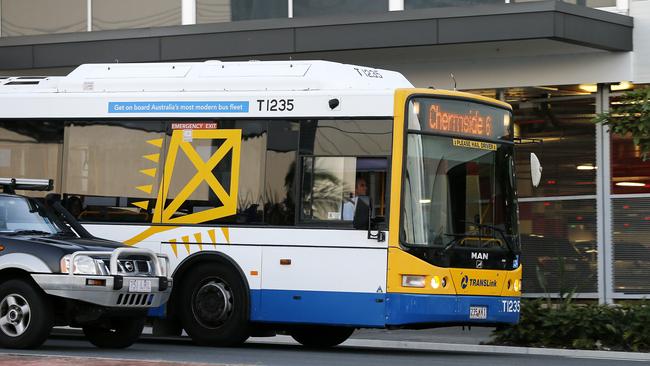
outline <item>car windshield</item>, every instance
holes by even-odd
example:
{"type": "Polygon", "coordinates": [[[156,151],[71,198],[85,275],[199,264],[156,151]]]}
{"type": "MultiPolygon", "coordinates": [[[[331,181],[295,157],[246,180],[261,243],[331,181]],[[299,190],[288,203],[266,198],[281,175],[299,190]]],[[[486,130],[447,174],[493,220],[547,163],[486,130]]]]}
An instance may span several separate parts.
{"type": "Polygon", "coordinates": [[[17,233],[36,234],[51,235],[69,232],[69,229],[57,219],[53,213],[43,205],[34,200],[23,197],[11,196],[4,196],[0,195],[0,233],[17,233]]]}
{"type": "Polygon", "coordinates": [[[486,143],[449,137],[410,133],[408,137],[406,169],[405,173],[402,240],[404,244],[411,246],[437,246],[447,248],[452,246],[487,247],[499,247],[512,250],[516,249],[517,217],[514,189],[513,144],[486,143]]]}

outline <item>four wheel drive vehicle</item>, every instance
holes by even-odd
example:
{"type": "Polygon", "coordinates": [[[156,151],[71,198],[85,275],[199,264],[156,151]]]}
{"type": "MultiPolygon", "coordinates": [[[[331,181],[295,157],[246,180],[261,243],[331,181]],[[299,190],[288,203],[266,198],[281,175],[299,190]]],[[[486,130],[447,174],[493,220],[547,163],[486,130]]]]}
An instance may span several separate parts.
{"type": "Polygon", "coordinates": [[[147,310],[159,306],[168,300],[171,288],[168,258],[146,249],[131,248],[118,243],[93,237],[63,208],[56,195],[50,194],[44,200],[15,195],[15,189],[52,190],[52,180],[12,179],[0,178],[0,187],[4,187],[4,193],[0,193],[0,346],[14,348],[28,348],[40,346],[47,338],[53,326],[81,327],[89,341],[98,347],[119,348],[128,347],[136,341],[141,334],[147,310]]]}

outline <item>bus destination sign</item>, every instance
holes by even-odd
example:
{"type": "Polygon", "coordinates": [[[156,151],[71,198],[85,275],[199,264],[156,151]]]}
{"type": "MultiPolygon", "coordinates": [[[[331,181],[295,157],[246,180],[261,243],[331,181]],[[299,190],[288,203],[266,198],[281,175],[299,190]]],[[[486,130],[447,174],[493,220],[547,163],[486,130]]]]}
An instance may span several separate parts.
{"type": "Polygon", "coordinates": [[[428,132],[493,139],[507,138],[510,134],[510,112],[504,109],[474,102],[461,100],[426,98],[416,98],[411,103],[412,111],[419,117],[414,122],[412,117],[409,122],[409,128],[428,132]]]}
{"type": "Polygon", "coordinates": [[[489,115],[482,115],[479,110],[468,110],[467,113],[457,113],[445,110],[438,104],[430,104],[429,111],[428,125],[433,130],[458,134],[469,135],[484,136],[488,137],[492,135],[492,131],[493,117],[489,115]]]}

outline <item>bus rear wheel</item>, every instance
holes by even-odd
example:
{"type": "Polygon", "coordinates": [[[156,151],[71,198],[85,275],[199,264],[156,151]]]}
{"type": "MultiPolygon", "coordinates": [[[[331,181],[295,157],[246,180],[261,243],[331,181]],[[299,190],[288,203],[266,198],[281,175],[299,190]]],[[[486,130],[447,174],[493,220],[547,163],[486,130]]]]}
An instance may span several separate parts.
{"type": "Polygon", "coordinates": [[[312,348],[327,348],[339,345],[348,339],[354,331],[354,328],[344,327],[322,326],[316,326],[312,327],[308,327],[296,329],[291,332],[292,338],[304,346],[312,348]]]}
{"type": "Polygon", "coordinates": [[[249,317],[247,288],[241,275],[234,270],[219,263],[202,263],[195,268],[183,278],[183,286],[180,293],[179,304],[181,324],[196,344],[210,346],[234,346],[242,344],[249,336],[249,317]]]}

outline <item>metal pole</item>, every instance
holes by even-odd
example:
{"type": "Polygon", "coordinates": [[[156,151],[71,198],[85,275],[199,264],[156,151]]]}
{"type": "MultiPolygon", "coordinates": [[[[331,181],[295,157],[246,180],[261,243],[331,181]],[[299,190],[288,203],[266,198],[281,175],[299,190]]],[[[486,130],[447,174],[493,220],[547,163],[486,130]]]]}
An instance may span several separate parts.
{"type": "MultiPolygon", "coordinates": [[[[610,136],[608,127],[598,124],[596,127],[596,156],[597,174],[596,178],[597,200],[596,211],[597,209],[597,249],[598,255],[597,259],[599,304],[608,304],[613,302],[612,296],[613,290],[613,271],[612,240],[611,191],[610,152],[610,136]]],[[[606,113],[609,109],[609,84],[598,84],[596,99],[596,113],[606,113]]]]}

